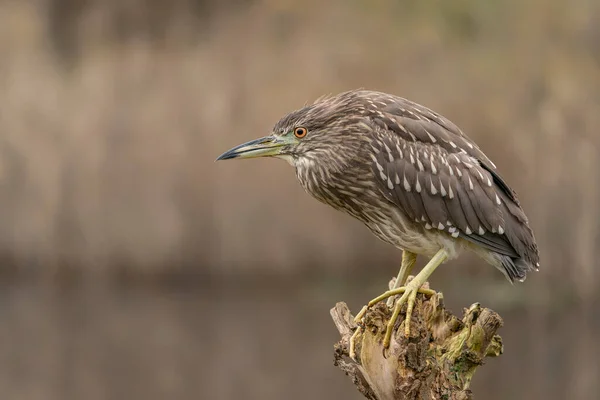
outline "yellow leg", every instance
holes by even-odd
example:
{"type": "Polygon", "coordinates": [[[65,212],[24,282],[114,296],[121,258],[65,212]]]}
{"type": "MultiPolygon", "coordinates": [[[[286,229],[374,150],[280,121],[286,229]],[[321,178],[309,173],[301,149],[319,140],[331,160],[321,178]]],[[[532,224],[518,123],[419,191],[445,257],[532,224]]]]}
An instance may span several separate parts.
{"type": "MultiPolygon", "coordinates": [[[[359,313],[355,316],[354,321],[359,324],[349,341],[349,355],[353,360],[357,361],[356,356],[356,341],[363,329],[361,325],[360,326],[361,321],[369,307],[373,306],[379,302],[397,295],[405,293],[408,289],[407,287],[399,287],[401,288],[392,289],[383,293],[383,294],[370,301],[367,306],[363,306],[359,313]]],[[[418,288],[416,292],[431,296],[435,294],[436,292],[430,289],[418,288]]],[[[401,307],[395,307],[390,321],[396,321],[401,307]]],[[[393,328],[393,324],[388,324],[386,331],[386,338],[389,330],[393,328]]],[[[389,334],[391,338],[391,330],[389,334]]],[[[389,345],[389,337],[387,346],[389,345]]]]}
{"type": "MultiPolygon", "coordinates": [[[[411,272],[416,262],[417,254],[404,250],[402,256],[402,262],[400,270],[395,281],[394,285],[391,289],[395,289],[401,287],[405,284],[407,279],[411,272]]],[[[390,308],[393,304],[393,299],[391,296],[386,303],[390,308]]]]}
{"type": "Polygon", "coordinates": [[[357,361],[356,356],[356,340],[357,340],[360,333],[361,333],[362,329],[359,325],[351,337],[349,341],[349,355],[352,360],[357,361]]]}
{"type": "Polygon", "coordinates": [[[415,278],[403,288],[399,288],[394,290],[390,290],[377,298],[372,300],[369,304],[370,306],[390,296],[401,293],[399,289],[404,289],[402,296],[396,303],[392,316],[388,323],[383,344],[386,349],[389,345],[394,326],[400,312],[402,305],[407,301],[407,310],[405,320],[405,334],[407,337],[410,333],[410,323],[417,292],[426,293],[421,287],[435,270],[440,265],[448,258],[447,252],[441,248],[415,278]]]}
{"type": "MultiPolygon", "coordinates": [[[[399,286],[404,285],[414,266],[417,256],[416,254],[405,251],[403,253],[402,265],[393,288],[387,291],[370,301],[367,306],[363,307],[354,319],[355,322],[360,323],[369,307],[371,307],[379,302],[397,295],[402,294],[402,297],[397,301],[390,319],[387,326],[383,344],[385,348],[389,347],[392,332],[404,302],[408,302],[405,323],[405,334],[407,337],[410,333],[410,323],[416,297],[416,293],[422,293],[428,296],[435,294],[435,290],[425,289],[421,288],[437,267],[447,260],[448,255],[444,249],[440,249],[422,270],[410,283],[405,286],[399,286]]],[[[355,347],[355,342],[362,330],[360,324],[350,339],[350,347],[349,352],[352,359],[356,360],[355,347]]]]}

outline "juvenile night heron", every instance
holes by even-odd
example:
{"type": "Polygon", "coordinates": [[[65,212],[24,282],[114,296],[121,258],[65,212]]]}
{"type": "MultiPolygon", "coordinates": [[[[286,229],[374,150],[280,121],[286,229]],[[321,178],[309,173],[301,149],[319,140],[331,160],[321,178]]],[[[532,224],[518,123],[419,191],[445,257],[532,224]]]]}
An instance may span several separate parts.
{"type": "Polygon", "coordinates": [[[402,264],[394,288],[370,302],[369,306],[392,295],[403,293],[394,308],[384,341],[386,348],[402,305],[407,302],[405,333],[409,335],[411,315],[417,292],[433,293],[421,288],[436,268],[445,261],[457,257],[461,250],[469,249],[500,270],[509,281],[524,280],[527,273],[539,268],[539,254],[533,233],[516,194],[499,174],[491,160],[453,123],[441,115],[425,107],[400,97],[375,91],[354,90],[320,100],[284,116],[275,126],[270,135],[238,146],[221,155],[217,160],[239,158],[280,157],[295,167],[297,177],[304,189],[318,200],[359,219],[380,239],[403,250],[402,264]],[[419,254],[430,258],[428,264],[407,284],[407,279],[419,254]]]}

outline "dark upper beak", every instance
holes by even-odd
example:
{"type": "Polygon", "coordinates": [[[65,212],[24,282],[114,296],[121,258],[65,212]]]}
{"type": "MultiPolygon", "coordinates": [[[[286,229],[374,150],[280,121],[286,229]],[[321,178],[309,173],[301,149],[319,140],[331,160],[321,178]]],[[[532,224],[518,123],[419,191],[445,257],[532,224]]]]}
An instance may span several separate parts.
{"type": "Polygon", "coordinates": [[[247,158],[270,157],[279,155],[282,149],[287,143],[285,140],[280,137],[275,137],[274,135],[270,135],[247,142],[237,146],[227,151],[218,157],[215,161],[237,158],[247,158]]]}

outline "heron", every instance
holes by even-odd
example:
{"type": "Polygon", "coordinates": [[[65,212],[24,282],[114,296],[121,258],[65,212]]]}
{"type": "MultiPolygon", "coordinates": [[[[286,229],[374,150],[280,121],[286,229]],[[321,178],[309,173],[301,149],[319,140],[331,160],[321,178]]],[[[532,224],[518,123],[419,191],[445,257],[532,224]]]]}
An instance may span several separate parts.
{"type": "Polygon", "coordinates": [[[409,336],[411,319],[417,293],[429,295],[435,292],[422,287],[440,264],[457,257],[465,250],[471,251],[496,268],[511,282],[524,281],[528,272],[539,269],[539,253],[532,229],[516,193],[499,173],[496,166],[460,128],[441,114],[405,98],[382,92],[358,89],[319,99],[282,117],[267,136],[244,143],[223,153],[217,160],[273,157],[285,160],[295,168],[296,177],[306,192],[318,200],[359,220],[378,238],[402,250],[401,266],[392,288],[374,299],[357,314],[357,322],[363,316],[367,308],[391,296],[402,294],[393,307],[393,313],[387,325],[383,346],[387,348],[401,308],[406,303],[405,334],[409,336]],[[418,255],[427,257],[430,261],[407,283],[418,255]]]}

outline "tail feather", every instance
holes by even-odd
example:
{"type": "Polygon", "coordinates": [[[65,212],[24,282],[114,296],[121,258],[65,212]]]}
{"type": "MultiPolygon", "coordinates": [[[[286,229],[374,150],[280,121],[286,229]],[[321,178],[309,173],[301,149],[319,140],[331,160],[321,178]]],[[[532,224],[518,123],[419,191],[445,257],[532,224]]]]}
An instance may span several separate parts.
{"type": "Polygon", "coordinates": [[[506,277],[511,283],[517,280],[521,282],[525,281],[527,273],[533,271],[538,271],[538,266],[533,264],[529,261],[523,258],[514,258],[506,256],[501,256],[501,260],[502,271],[506,277]]]}
{"type": "Polygon", "coordinates": [[[539,266],[539,253],[533,232],[529,225],[528,219],[523,210],[517,197],[516,193],[503,179],[496,170],[483,163],[480,165],[487,170],[492,175],[494,182],[501,191],[497,191],[501,198],[504,208],[505,232],[505,236],[519,256],[515,258],[507,255],[501,256],[501,263],[506,273],[507,277],[511,282],[515,279],[524,280],[527,272],[537,270],[539,266]]]}

